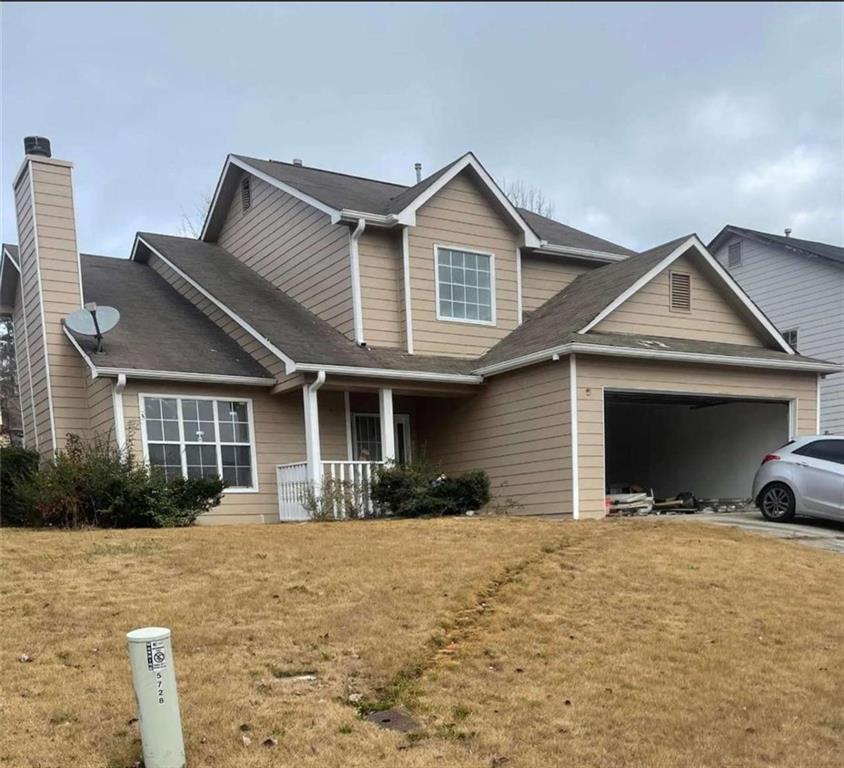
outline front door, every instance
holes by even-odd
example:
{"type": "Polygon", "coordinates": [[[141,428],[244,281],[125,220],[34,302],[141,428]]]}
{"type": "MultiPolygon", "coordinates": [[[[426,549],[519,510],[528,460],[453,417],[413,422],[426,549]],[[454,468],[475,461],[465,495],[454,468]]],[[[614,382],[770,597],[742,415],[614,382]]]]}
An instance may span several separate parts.
{"type": "MultiPolygon", "coordinates": [[[[363,413],[353,413],[352,418],[352,459],[358,461],[363,460],[382,461],[381,431],[381,423],[379,414],[363,413]]],[[[406,463],[411,460],[410,417],[406,414],[394,414],[394,435],[396,450],[396,459],[398,463],[406,463]]]]}

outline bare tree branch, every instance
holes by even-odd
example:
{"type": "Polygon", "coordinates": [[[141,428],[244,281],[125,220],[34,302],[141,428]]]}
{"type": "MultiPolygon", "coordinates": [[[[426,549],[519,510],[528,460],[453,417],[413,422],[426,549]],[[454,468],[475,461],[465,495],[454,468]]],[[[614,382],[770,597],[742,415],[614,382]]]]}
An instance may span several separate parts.
{"type": "Polygon", "coordinates": [[[188,212],[182,206],[181,213],[181,220],[178,230],[179,236],[186,237],[199,238],[201,233],[206,216],[213,198],[213,195],[208,189],[200,195],[200,199],[194,205],[192,212],[188,212]]]}
{"type": "Polygon", "coordinates": [[[508,183],[505,178],[503,182],[504,193],[515,206],[526,209],[543,216],[553,217],[555,208],[553,203],[549,201],[542,189],[533,185],[528,185],[520,179],[508,183]]]}

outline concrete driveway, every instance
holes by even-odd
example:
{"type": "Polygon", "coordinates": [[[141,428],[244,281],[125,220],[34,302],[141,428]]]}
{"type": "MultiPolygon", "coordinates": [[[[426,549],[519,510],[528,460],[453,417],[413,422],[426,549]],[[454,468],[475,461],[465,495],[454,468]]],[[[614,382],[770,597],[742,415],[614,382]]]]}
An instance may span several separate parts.
{"type": "Polygon", "coordinates": [[[758,511],[716,514],[697,514],[688,516],[683,519],[712,523],[720,525],[732,525],[748,531],[800,543],[805,545],[824,549],[844,555],[844,523],[806,518],[797,518],[792,523],[775,523],[766,521],[758,511]]]}

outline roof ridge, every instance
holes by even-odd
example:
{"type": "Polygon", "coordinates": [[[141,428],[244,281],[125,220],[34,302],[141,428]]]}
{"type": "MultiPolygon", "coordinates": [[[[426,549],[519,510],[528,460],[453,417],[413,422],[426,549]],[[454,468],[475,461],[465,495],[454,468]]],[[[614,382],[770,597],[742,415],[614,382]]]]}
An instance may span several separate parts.
{"type": "Polygon", "coordinates": [[[826,247],[839,248],[844,247],[818,240],[812,240],[804,238],[796,237],[789,235],[774,233],[741,226],[728,224],[727,227],[744,232],[750,232],[764,237],[775,238],[779,241],[787,240],[799,243],[808,243],[816,245],[821,245],[826,247]]]}
{"type": "MultiPolygon", "coordinates": [[[[302,168],[323,173],[366,181],[400,188],[404,190],[410,187],[399,183],[356,174],[352,174],[334,170],[312,166],[305,166],[269,158],[263,161],[292,168],[302,168]]],[[[245,159],[262,160],[261,158],[255,158],[245,155],[237,155],[245,159]]]]}

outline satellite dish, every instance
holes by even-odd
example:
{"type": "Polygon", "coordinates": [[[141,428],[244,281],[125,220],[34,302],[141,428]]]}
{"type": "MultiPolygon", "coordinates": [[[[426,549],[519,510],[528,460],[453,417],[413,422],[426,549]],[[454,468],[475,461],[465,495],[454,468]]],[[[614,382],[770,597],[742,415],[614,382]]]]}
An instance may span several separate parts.
{"type": "Polygon", "coordinates": [[[98,306],[94,303],[87,303],[84,308],[74,312],[65,319],[65,324],[70,330],[83,335],[94,336],[97,340],[97,352],[101,352],[103,335],[114,328],[120,319],[120,314],[117,309],[107,306],[98,306]]]}

